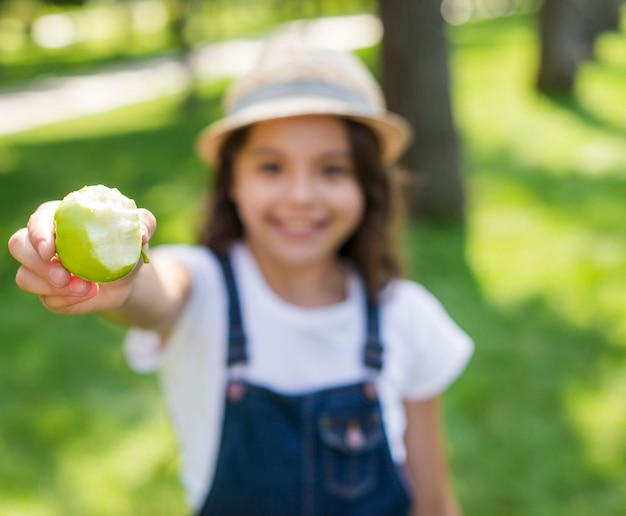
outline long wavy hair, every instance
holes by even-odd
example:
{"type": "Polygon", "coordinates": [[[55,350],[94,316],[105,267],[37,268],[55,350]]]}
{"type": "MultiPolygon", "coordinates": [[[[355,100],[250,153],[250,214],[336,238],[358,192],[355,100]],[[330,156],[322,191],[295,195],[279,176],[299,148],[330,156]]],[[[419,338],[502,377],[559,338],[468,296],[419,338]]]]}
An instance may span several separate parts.
{"type": "MultiPolygon", "coordinates": [[[[353,263],[363,280],[368,297],[375,300],[379,292],[392,279],[402,275],[402,267],[395,243],[399,197],[393,171],[383,164],[380,141],[374,132],[362,123],[343,118],[348,131],[354,167],[358,182],[364,194],[364,214],[359,226],[338,250],[338,255],[347,258],[353,263]]],[[[210,185],[205,218],[199,234],[199,243],[218,253],[224,253],[236,241],[245,237],[245,230],[230,195],[233,178],[234,161],[239,151],[245,145],[250,127],[245,127],[230,134],[221,147],[216,176],[210,185]]]]}

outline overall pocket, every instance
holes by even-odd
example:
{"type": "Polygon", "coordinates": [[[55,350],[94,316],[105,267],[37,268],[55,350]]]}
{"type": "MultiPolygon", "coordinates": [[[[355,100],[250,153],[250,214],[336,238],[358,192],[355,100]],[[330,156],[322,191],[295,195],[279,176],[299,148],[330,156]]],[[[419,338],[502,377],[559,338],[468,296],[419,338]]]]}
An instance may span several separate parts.
{"type": "Polygon", "coordinates": [[[323,415],[319,421],[319,429],[322,446],[322,463],[324,482],[328,491],[345,499],[354,500],[366,494],[375,486],[378,481],[382,465],[383,455],[380,451],[384,445],[384,435],[381,418],[379,412],[372,412],[356,415],[323,415]]]}

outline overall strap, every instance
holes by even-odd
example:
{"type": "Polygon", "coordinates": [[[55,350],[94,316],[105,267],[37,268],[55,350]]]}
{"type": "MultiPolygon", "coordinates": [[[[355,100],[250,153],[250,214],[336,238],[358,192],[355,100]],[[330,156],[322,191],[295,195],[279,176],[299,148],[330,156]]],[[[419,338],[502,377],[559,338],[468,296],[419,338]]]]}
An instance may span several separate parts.
{"type": "Polygon", "coordinates": [[[246,363],[248,359],[246,347],[246,337],[244,331],[239,299],[238,291],[230,259],[227,253],[216,255],[222,269],[226,285],[228,297],[228,313],[229,319],[228,342],[228,353],[227,364],[229,367],[235,364],[246,363]]]}
{"type": "MultiPolygon", "coordinates": [[[[236,364],[247,363],[248,359],[244,329],[237,286],[230,259],[228,254],[216,254],[218,261],[222,269],[226,285],[228,297],[228,313],[229,319],[228,342],[228,352],[227,365],[231,366],[236,364]]],[[[367,368],[377,372],[382,369],[383,361],[383,346],[380,338],[379,319],[379,306],[367,297],[366,302],[366,340],[364,348],[363,359],[367,368]]]]}
{"type": "Polygon", "coordinates": [[[367,334],[363,357],[365,365],[373,371],[378,372],[382,370],[383,360],[383,349],[382,342],[380,338],[379,319],[379,309],[378,304],[374,302],[367,297],[366,306],[366,322],[367,334]]]}

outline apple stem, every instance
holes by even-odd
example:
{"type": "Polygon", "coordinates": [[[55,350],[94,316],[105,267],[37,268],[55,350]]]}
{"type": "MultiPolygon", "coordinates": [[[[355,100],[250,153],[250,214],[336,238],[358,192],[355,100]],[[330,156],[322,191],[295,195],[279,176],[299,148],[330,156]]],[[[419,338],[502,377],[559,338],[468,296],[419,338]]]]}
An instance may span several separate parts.
{"type": "Polygon", "coordinates": [[[141,256],[143,260],[143,263],[146,264],[150,263],[150,260],[147,254],[143,248],[141,250],[141,256]]]}

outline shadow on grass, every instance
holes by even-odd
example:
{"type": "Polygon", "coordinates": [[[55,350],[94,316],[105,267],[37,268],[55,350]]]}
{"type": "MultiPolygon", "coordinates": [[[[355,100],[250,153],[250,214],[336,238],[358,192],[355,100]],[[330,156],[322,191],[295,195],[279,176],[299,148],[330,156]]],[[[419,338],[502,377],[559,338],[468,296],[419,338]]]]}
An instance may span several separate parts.
{"type": "Polygon", "coordinates": [[[512,309],[501,309],[488,301],[463,258],[465,246],[463,229],[453,226],[420,226],[411,229],[413,275],[439,298],[456,321],[475,339],[476,351],[468,369],[446,394],[446,419],[454,477],[466,514],[555,516],[586,515],[594,512],[614,516],[620,515],[626,501],[623,471],[626,464],[626,439],[620,439],[614,451],[619,473],[607,473],[592,462],[588,445],[574,419],[568,397],[570,390],[594,391],[603,380],[599,365],[607,363],[623,369],[626,363],[626,353],[611,346],[599,331],[580,330],[569,325],[538,297],[512,309]]]}
{"type": "MultiPolygon", "coordinates": [[[[470,182],[475,180],[483,184],[489,183],[490,188],[510,187],[524,193],[533,200],[533,204],[546,212],[550,212],[578,227],[586,227],[595,232],[610,232],[626,245],[623,229],[623,221],[626,214],[626,206],[623,201],[626,197],[626,178],[621,168],[600,173],[585,172],[580,170],[563,170],[550,174],[543,168],[525,166],[509,151],[503,149],[480,157],[480,161],[471,162],[470,167],[476,171],[470,182]]],[[[501,200],[502,204],[506,204],[506,200],[501,200]]]]}
{"type": "Polygon", "coordinates": [[[591,110],[586,107],[577,97],[572,95],[550,94],[542,94],[543,98],[547,99],[556,107],[572,114],[587,126],[607,131],[619,136],[626,136],[626,127],[622,124],[620,125],[612,123],[604,117],[599,116],[591,110]]]}

